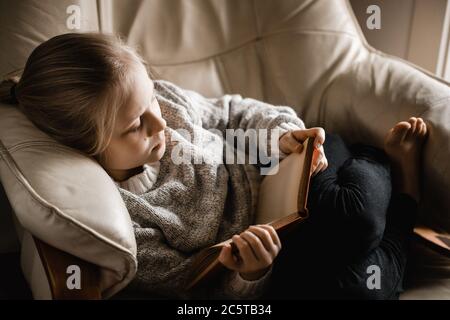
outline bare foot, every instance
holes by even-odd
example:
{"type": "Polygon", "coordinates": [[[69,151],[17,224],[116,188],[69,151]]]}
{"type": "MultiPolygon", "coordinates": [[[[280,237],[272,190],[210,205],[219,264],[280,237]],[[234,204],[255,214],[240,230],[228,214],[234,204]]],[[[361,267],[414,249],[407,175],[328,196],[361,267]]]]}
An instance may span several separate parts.
{"type": "Polygon", "coordinates": [[[407,194],[414,198],[418,203],[420,200],[420,187],[421,157],[423,144],[426,139],[428,132],[425,122],[420,118],[411,117],[408,121],[403,121],[396,124],[388,133],[385,138],[384,149],[391,161],[392,165],[392,169],[393,187],[395,191],[407,194]]]}

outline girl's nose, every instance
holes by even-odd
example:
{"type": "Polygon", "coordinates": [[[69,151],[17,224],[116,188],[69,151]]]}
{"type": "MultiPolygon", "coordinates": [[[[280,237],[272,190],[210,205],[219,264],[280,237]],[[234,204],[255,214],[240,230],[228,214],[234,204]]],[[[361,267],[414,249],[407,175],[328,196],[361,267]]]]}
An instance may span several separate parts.
{"type": "Polygon", "coordinates": [[[166,127],[166,122],[160,115],[155,113],[151,111],[150,110],[147,114],[147,134],[148,136],[152,136],[165,129],[166,127]]]}

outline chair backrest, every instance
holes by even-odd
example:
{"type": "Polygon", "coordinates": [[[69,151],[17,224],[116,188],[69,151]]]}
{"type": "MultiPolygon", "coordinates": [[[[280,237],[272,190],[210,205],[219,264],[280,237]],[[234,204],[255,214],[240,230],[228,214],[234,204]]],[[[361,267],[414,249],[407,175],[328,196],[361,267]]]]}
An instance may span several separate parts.
{"type": "Polygon", "coordinates": [[[185,88],[195,90],[207,96],[219,96],[226,93],[237,93],[279,105],[287,105],[295,107],[309,125],[316,125],[318,118],[320,98],[334,76],[347,66],[340,62],[361,48],[362,36],[345,0],[329,1],[290,0],[276,1],[230,0],[192,1],[168,0],[132,0],[128,1],[112,0],[93,1],[71,0],[31,0],[26,2],[0,2],[0,42],[4,49],[0,54],[0,75],[22,67],[32,49],[40,43],[55,35],[68,32],[100,31],[117,33],[126,38],[129,43],[139,48],[142,55],[163,78],[172,81],[185,88]],[[80,29],[67,29],[73,24],[77,6],[80,14],[80,29]]]}

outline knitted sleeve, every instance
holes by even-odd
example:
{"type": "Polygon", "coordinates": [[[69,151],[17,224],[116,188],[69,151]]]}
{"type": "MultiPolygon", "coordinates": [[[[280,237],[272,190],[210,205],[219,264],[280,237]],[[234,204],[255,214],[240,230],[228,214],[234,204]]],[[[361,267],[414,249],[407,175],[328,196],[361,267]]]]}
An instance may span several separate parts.
{"type": "MultiPolygon", "coordinates": [[[[223,282],[224,284],[222,292],[223,298],[228,299],[234,299],[243,300],[256,299],[261,298],[262,295],[267,289],[272,271],[272,267],[264,276],[259,279],[253,281],[249,281],[242,278],[238,272],[231,272],[225,277],[223,282]]],[[[220,298],[221,297],[220,293],[216,295],[220,298]]]]}
{"type": "Polygon", "coordinates": [[[175,249],[169,245],[160,229],[155,225],[147,223],[143,216],[150,213],[144,201],[137,196],[126,190],[120,188],[119,190],[131,216],[137,245],[137,251],[138,269],[130,287],[141,292],[145,292],[152,296],[167,298],[177,298],[186,299],[190,298],[237,299],[249,299],[258,297],[262,294],[271,272],[267,272],[260,280],[248,281],[241,278],[238,273],[231,272],[227,274],[219,281],[215,282],[217,286],[201,292],[189,292],[185,290],[193,261],[195,260],[195,255],[185,253],[175,249]]]}
{"type": "MultiPolygon", "coordinates": [[[[191,298],[190,293],[184,290],[193,257],[184,254],[172,248],[165,243],[154,229],[150,228],[142,228],[134,222],[134,228],[138,249],[137,254],[138,266],[138,270],[132,284],[137,290],[151,293],[158,296],[166,297],[191,298]]],[[[220,285],[214,288],[210,288],[211,295],[206,298],[221,299],[257,299],[262,295],[268,283],[272,271],[268,271],[262,278],[254,281],[248,281],[244,279],[236,272],[230,272],[223,277],[222,281],[216,282],[220,285]]]]}
{"type": "MultiPolygon", "coordinates": [[[[283,106],[276,106],[250,98],[244,98],[239,95],[225,95],[219,98],[206,98],[196,92],[182,89],[171,83],[163,81],[157,83],[171,93],[173,99],[177,99],[177,102],[185,106],[193,121],[206,129],[212,129],[220,131],[224,139],[227,133],[226,129],[233,129],[235,130],[242,129],[244,133],[253,128],[259,140],[260,135],[265,138],[266,151],[266,155],[271,155],[271,140],[272,134],[277,133],[279,138],[288,131],[301,129],[305,129],[304,122],[298,117],[296,113],[291,107],[283,106]],[[260,132],[261,129],[265,129],[265,132],[260,132]]],[[[285,155],[280,152],[277,148],[274,153],[282,159],[285,155]]],[[[246,150],[249,150],[247,143],[246,150]]]]}
{"type": "Polygon", "coordinates": [[[184,95],[186,101],[190,107],[200,119],[202,126],[207,129],[217,129],[221,130],[230,129],[274,129],[278,127],[282,130],[286,131],[294,128],[305,128],[303,121],[298,117],[296,113],[291,107],[285,106],[276,106],[257,100],[250,98],[244,98],[240,95],[225,95],[219,98],[206,98],[194,91],[184,90],[177,87],[172,87],[177,94],[184,95]]]}

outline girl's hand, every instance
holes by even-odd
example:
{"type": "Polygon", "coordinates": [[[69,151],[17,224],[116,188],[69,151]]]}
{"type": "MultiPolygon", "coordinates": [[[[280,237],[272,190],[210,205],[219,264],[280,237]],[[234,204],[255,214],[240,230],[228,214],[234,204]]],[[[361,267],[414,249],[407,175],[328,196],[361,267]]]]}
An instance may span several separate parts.
{"type": "Polygon", "coordinates": [[[325,170],[328,166],[328,162],[326,157],[325,154],[323,146],[322,145],[319,149],[315,149],[313,155],[313,159],[311,169],[311,173],[313,176],[320,172],[325,170]]]}
{"type": "Polygon", "coordinates": [[[288,131],[281,136],[279,140],[279,148],[283,153],[288,154],[294,152],[301,153],[303,150],[303,143],[308,137],[314,138],[314,143],[315,149],[313,157],[312,170],[312,174],[314,175],[321,171],[325,170],[327,168],[328,164],[323,147],[323,144],[325,140],[325,132],[322,128],[318,127],[314,127],[309,129],[288,131]]]}
{"type": "Polygon", "coordinates": [[[259,225],[255,226],[251,226],[239,235],[232,236],[232,240],[237,250],[236,254],[232,252],[232,246],[230,245],[223,247],[219,257],[220,262],[229,269],[239,272],[242,278],[246,280],[251,281],[259,279],[267,272],[281,248],[281,242],[274,228],[269,225],[259,225]]]}

